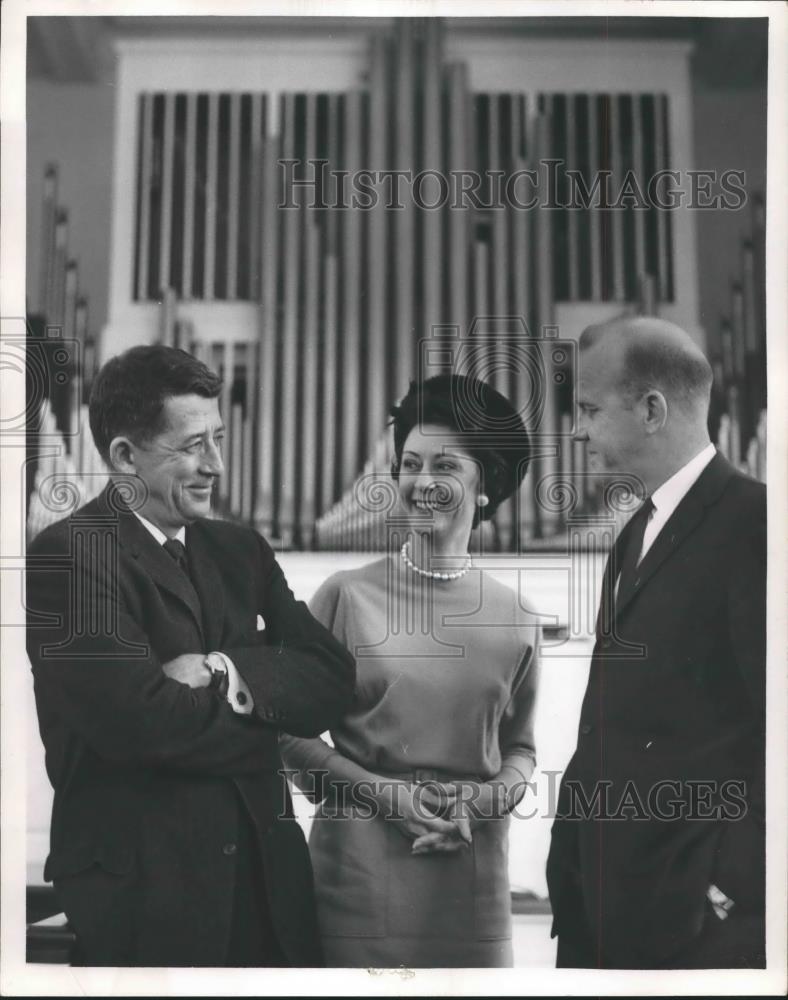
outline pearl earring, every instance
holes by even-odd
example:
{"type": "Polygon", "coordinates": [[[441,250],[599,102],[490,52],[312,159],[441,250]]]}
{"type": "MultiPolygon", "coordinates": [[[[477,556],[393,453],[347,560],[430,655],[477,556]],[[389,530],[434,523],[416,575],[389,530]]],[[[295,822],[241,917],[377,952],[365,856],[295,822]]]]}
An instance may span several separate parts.
{"type": "Polygon", "coordinates": [[[484,493],[480,493],[476,501],[479,507],[486,507],[489,503],[489,497],[484,493]]]}

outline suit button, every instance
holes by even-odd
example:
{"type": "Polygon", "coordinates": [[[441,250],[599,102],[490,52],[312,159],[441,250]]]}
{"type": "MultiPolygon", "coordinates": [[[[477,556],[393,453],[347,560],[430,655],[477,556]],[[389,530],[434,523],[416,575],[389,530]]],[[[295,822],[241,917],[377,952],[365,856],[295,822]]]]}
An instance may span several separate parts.
{"type": "Polygon", "coordinates": [[[236,700],[238,704],[244,706],[247,702],[247,697],[245,693],[240,690],[236,695],[236,700]]]}
{"type": "Polygon", "coordinates": [[[226,843],[222,848],[222,853],[227,856],[234,855],[237,851],[237,845],[234,843],[226,843]]]}
{"type": "Polygon", "coordinates": [[[589,724],[583,724],[580,728],[581,734],[586,735],[590,734],[592,732],[593,726],[589,724]]]}

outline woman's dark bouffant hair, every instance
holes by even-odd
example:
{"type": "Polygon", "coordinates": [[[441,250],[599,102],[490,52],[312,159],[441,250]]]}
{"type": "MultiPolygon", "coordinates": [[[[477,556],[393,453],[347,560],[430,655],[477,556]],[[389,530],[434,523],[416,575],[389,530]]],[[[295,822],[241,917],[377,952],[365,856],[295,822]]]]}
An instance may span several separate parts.
{"type": "Polygon", "coordinates": [[[490,385],[472,377],[460,375],[437,375],[421,383],[411,382],[407,394],[390,411],[394,440],[394,457],[391,469],[394,480],[398,479],[404,445],[412,429],[420,425],[432,424],[446,427],[463,439],[468,451],[481,465],[481,490],[490,498],[487,505],[476,509],[473,526],[492,517],[500,504],[517,490],[526,472],[530,456],[529,436],[519,414],[508,400],[490,385]]]}
{"type": "Polygon", "coordinates": [[[219,397],[223,380],[199,360],[182,350],[159,344],[132,348],[106,362],[94,379],[89,402],[89,423],[96,447],[104,461],[109,464],[109,446],[115,437],[123,434],[136,441],[148,441],[160,431],[165,399],[172,396],[195,394],[208,398],[219,397]]]}

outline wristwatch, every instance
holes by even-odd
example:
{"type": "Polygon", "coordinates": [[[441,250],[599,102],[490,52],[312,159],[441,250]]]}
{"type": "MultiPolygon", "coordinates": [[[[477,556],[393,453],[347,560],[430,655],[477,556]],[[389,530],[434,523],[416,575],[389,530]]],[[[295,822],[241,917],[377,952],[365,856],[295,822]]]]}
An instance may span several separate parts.
{"type": "Polygon", "coordinates": [[[226,694],[229,681],[226,666],[222,657],[216,653],[210,653],[205,656],[203,663],[212,675],[208,686],[208,689],[216,691],[223,696],[226,694]]]}

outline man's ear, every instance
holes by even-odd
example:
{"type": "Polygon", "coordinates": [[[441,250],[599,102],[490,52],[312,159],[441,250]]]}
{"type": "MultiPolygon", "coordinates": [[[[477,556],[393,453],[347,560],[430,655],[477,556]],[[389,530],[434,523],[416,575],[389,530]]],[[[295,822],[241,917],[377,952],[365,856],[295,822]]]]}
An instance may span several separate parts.
{"type": "Polygon", "coordinates": [[[114,471],[130,475],[136,474],[136,464],[135,457],[136,449],[134,444],[128,437],[118,436],[112,440],[109,446],[108,453],[111,467],[114,471]]]}
{"type": "Polygon", "coordinates": [[[667,421],[668,409],[667,401],[663,393],[656,389],[652,389],[647,392],[643,398],[643,404],[645,408],[645,428],[647,433],[652,434],[662,429],[667,421]]]}

